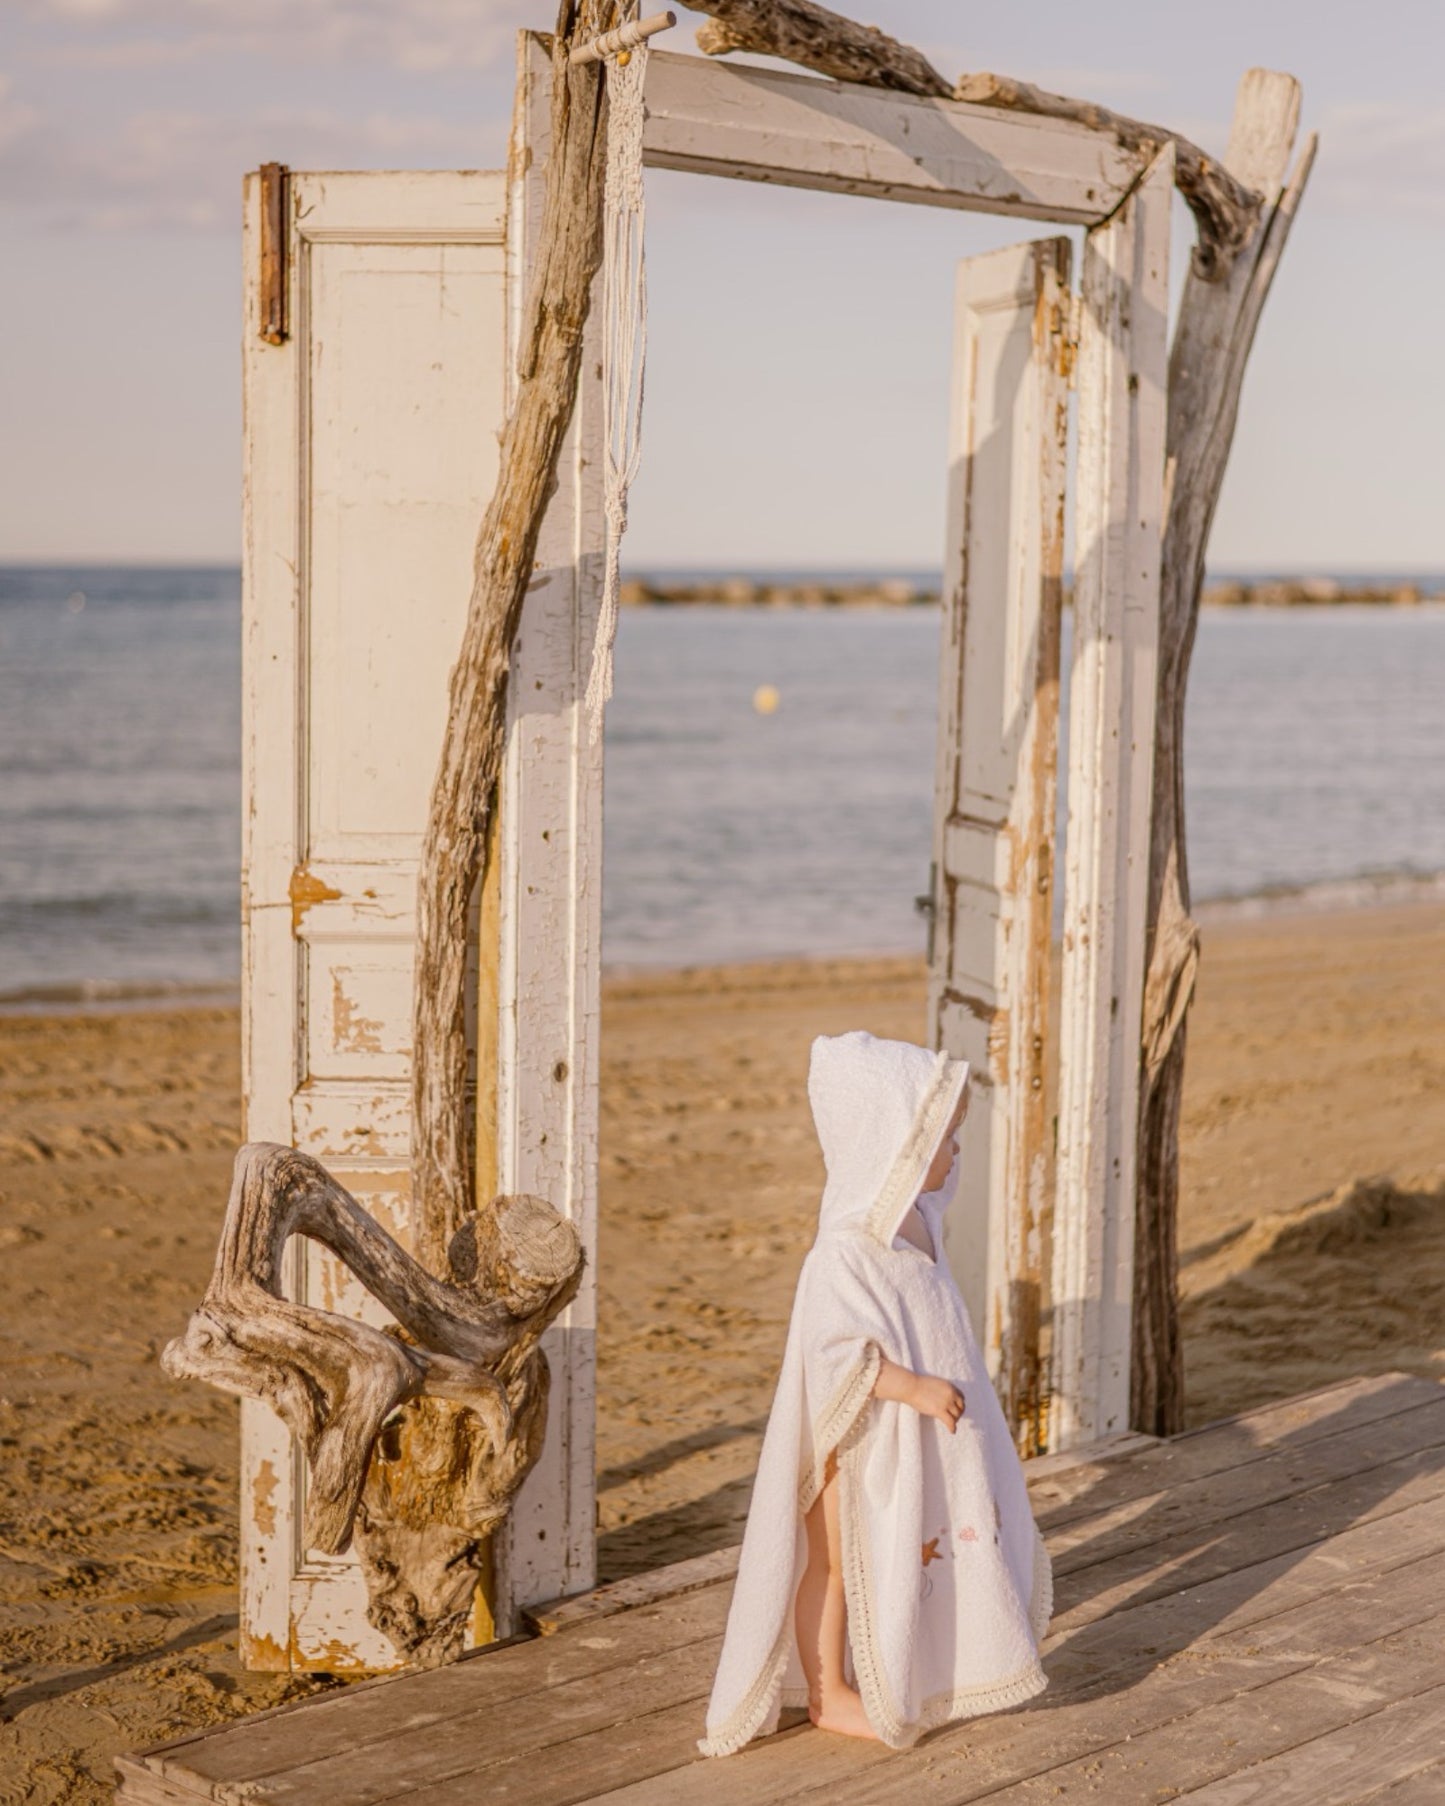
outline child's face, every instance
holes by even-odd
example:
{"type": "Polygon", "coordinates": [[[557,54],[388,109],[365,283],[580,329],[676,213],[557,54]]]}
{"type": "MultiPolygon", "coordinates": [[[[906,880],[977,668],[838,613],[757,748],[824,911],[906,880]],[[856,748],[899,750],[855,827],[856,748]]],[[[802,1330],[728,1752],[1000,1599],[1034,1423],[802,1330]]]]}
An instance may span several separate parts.
{"type": "Polygon", "coordinates": [[[922,1191],[934,1191],[943,1185],[947,1179],[957,1156],[957,1136],[967,1112],[970,1087],[967,1083],[960,1101],[935,1153],[921,1187],[922,1191]]]}

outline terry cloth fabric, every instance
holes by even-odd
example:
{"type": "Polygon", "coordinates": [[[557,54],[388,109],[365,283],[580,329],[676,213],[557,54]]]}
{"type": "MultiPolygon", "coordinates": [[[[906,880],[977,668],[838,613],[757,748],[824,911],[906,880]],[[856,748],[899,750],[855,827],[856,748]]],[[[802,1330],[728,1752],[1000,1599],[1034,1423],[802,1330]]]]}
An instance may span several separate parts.
{"type": "Polygon", "coordinates": [[[858,1032],[814,1041],[808,1089],[827,1173],[817,1237],[800,1274],[778,1386],[765,1435],[722,1652],[699,1748],[707,1755],[726,1756],[776,1727],[781,1707],[808,1704],[792,1612],[807,1559],[803,1516],[821,1491],[827,1458],[836,1449],[850,1666],[870,1723],[884,1743],[902,1749],[937,1723],[1013,1706],[1045,1687],[1037,1650],[1052,1611],[1051,1566],[1029,1506],[1022,1470],[965,1307],[943,1253],[941,1227],[957,1168],[940,1192],[920,1196],[920,1187],[967,1082],[967,1064],[915,1046],[858,1032]],[[966,1409],[955,1434],[908,1406],[870,1397],[883,1356],[912,1370],[951,1379],[965,1393],[966,1409]],[[917,1200],[934,1250],[931,1258],[898,1235],[900,1223],[917,1200]]]}

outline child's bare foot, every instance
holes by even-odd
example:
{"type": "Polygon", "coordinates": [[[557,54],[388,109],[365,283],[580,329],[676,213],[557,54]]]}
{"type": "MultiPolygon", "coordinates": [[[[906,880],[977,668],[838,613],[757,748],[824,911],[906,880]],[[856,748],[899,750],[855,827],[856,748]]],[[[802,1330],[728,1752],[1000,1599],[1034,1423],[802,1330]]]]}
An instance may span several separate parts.
{"type": "Polygon", "coordinates": [[[827,1691],[818,1706],[809,1705],[809,1717],[815,1726],[823,1730],[864,1739],[878,1741],[877,1735],[869,1722],[858,1691],[848,1688],[838,1688],[827,1691]]]}

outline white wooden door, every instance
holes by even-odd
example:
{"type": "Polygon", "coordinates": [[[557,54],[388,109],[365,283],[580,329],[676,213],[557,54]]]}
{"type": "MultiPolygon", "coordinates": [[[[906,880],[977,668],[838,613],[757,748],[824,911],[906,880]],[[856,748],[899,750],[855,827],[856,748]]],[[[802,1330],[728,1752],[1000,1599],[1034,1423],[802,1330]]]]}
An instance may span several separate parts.
{"type": "MultiPolygon", "coordinates": [[[[261,180],[249,178],[246,197],[244,668],[244,1076],[246,1136],[292,1144],[316,1156],[403,1242],[407,1241],[412,940],[416,862],[444,720],[446,688],[470,593],[473,540],[496,477],[506,344],[505,177],[499,172],[292,174],[287,215],[288,337],[274,344],[260,337],[261,180]]],[[[329,1558],[301,1546],[304,1467],[277,1418],[250,1402],[243,1409],[242,1623],[247,1665],[350,1670],[393,1666],[392,1647],[365,1622],[365,1588],[352,1558],[329,1558]]],[[[333,1310],[369,1314],[377,1308],[339,1263],[309,1243],[294,1243],[290,1282],[297,1294],[333,1310]]]]}
{"type": "Polygon", "coordinates": [[[1026,1450],[1040,1442],[1039,1322],[1043,1275],[1042,1240],[1051,1186],[1051,1129],[1045,1099],[1057,756],[1062,557],[1069,355],[1069,239],[1055,238],[1014,246],[961,263],[956,288],[935,827],[929,1019],[934,1042],[972,1063],[973,1089],[959,1192],[948,1230],[951,1257],[1011,1422],[1026,1450]]]}

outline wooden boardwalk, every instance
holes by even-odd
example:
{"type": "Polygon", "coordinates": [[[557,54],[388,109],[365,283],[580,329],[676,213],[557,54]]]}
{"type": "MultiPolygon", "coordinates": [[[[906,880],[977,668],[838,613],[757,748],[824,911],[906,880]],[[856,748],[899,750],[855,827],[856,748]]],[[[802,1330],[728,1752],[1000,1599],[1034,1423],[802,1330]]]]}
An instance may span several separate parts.
{"type": "Polygon", "coordinates": [[[1056,1565],[1056,1615],[1046,1653],[1050,1690],[1014,1712],[941,1729],[904,1755],[824,1735],[802,1723],[721,1762],[695,1755],[730,1589],[723,1557],[685,1565],[692,1589],[639,1605],[639,1583],[625,1582],[545,1616],[551,1634],[475,1655],[443,1671],[378,1680],[121,1759],[120,1799],[132,1806],[204,1801],[264,1806],[492,1806],[556,1806],[605,1801],[611,1806],[859,1806],[1098,1801],[1110,1806],[1183,1799],[1195,1806],[1445,1805],[1445,1388],[1399,1375],[1350,1382],[1163,1442],[1134,1438],[1092,1454],[1031,1463],[1031,1492],[1056,1565]]]}

